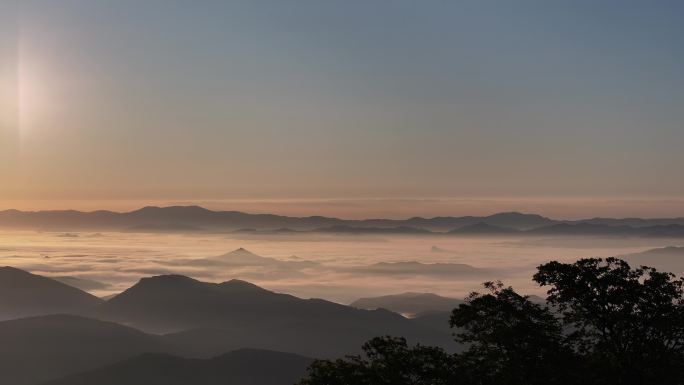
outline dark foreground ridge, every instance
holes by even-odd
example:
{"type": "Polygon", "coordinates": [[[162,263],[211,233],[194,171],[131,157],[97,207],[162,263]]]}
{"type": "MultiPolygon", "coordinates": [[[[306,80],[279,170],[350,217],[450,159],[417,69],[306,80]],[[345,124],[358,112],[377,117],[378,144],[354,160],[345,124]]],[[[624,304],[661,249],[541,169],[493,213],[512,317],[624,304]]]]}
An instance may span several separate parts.
{"type": "MultiPolygon", "coordinates": [[[[106,302],[49,278],[34,275],[18,269],[6,268],[0,271],[4,278],[2,295],[8,298],[23,298],[22,306],[42,316],[31,317],[14,312],[15,319],[0,322],[0,384],[31,385],[76,373],[95,370],[144,353],[169,354],[184,359],[206,359],[244,348],[287,352],[307,357],[334,358],[357,352],[364,341],[377,335],[402,335],[414,342],[448,346],[448,332],[425,326],[387,310],[362,310],[319,299],[301,299],[290,295],[275,293],[245,281],[233,280],[221,283],[202,282],[182,275],[168,275],[145,278],[129,289],[106,302]],[[55,306],[43,298],[65,293],[79,300],[76,307],[55,306]],[[36,295],[22,296],[27,290],[36,295]]],[[[0,302],[0,312],[10,314],[9,309],[17,309],[14,302],[0,302]]],[[[244,258],[255,258],[244,249],[226,255],[244,258]]]]}
{"type": "Polygon", "coordinates": [[[293,354],[251,349],[240,349],[209,359],[188,359],[162,354],[144,354],[95,370],[68,376],[41,385],[186,385],[291,385],[306,375],[306,368],[312,363],[312,359],[293,354]]]}

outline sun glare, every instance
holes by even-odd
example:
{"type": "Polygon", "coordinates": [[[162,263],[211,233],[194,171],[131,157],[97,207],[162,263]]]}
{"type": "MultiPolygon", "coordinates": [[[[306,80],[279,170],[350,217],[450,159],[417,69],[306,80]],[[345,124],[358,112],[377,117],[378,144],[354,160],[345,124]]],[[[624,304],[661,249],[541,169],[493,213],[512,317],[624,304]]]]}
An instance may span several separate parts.
{"type": "Polygon", "coordinates": [[[42,71],[36,56],[22,44],[20,44],[17,65],[17,102],[18,126],[21,133],[25,134],[39,124],[42,115],[45,111],[47,106],[47,97],[44,71],[42,71]]]}

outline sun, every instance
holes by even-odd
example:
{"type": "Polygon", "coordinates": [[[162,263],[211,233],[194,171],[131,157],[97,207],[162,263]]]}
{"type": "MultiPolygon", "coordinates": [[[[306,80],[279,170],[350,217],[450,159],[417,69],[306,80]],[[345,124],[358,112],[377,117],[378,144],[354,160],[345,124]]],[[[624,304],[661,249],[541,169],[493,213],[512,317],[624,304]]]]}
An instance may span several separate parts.
{"type": "Polygon", "coordinates": [[[28,46],[20,41],[19,46],[17,62],[17,124],[21,134],[26,134],[36,127],[41,121],[42,117],[49,106],[45,73],[42,69],[41,62],[36,54],[30,50],[28,46]]]}

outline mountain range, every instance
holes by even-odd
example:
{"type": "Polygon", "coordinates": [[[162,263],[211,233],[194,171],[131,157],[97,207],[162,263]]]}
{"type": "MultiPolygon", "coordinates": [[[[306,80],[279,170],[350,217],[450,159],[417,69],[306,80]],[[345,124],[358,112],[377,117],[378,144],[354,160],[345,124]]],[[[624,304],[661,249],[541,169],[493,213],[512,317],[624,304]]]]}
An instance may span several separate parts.
{"type": "Polygon", "coordinates": [[[666,247],[651,249],[637,253],[628,254],[619,256],[621,258],[627,261],[633,266],[639,266],[643,265],[657,268],[658,270],[670,272],[674,273],[678,275],[684,273],[684,247],[678,246],[668,246],[666,247]]]}
{"type": "MultiPolygon", "coordinates": [[[[305,357],[334,358],[358,351],[363,342],[375,336],[390,335],[406,337],[410,343],[441,346],[452,352],[461,349],[450,337],[449,312],[463,301],[427,293],[409,293],[361,299],[347,306],[319,299],[305,299],[270,291],[245,281],[233,280],[220,283],[202,282],[183,275],[164,275],[145,278],[115,297],[104,301],[57,280],[74,282],[64,277],[48,278],[10,267],[0,268],[0,346],[0,384],[23,385],[73,385],[96,384],[167,385],[193,383],[203,385],[223,384],[288,385],[301,376],[311,359],[305,357]]],[[[427,274],[434,271],[469,271],[474,267],[457,264],[424,264],[416,262],[375,263],[366,267],[390,274],[427,274]]],[[[683,266],[684,248],[672,246],[623,256],[629,263],[661,266],[683,266]]],[[[259,265],[311,263],[307,261],[279,261],[257,256],[243,248],[223,255],[198,260],[220,268],[234,263],[259,265]]],[[[534,296],[533,301],[544,301],[534,296]]]]}
{"type": "Polygon", "coordinates": [[[365,298],[361,298],[351,303],[350,306],[362,309],[366,309],[370,310],[375,309],[382,308],[412,317],[421,313],[433,311],[450,311],[465,301],[458,299],[445,297],[432,293],[425,293],[407,292],[399,294],[365,298]]]}
{"type": "Polygon", "coordinates": [[[72,315],[49,315],[18,319],[0,322],[0,383],[10,385],[31,385],[81,371],[90,370],[141,354],[151,352],[166,352],[163,341],[159,336],[150,335],[126,326],[72,315]]]}
{"type": "Polygon", "coordinates": [[[197,206],[181,206],[159,207],[149,206],[130,212],[97,211],[85,212],[71,210],[51,211],[26,211],[10,210],[0,211],[0,227],[8,228],[64,231],[109,230],[114,231],[159,232],[238,231],[245,234],[261,231],[276,234],[285,234],[297,231],[313,231],[326,233],[371,234],[425,234],[450,232],[468,234],[480,234],[528,232],[535,234],[570,234],[605,233],[620,235],[684,235],[684,218],[660,218],[654,219],[632,218],[617,219],[611,218],[596,218],[570,221],[556,220],[535,214],[528,214],[513,212],[482,216],[445,217],[397,219],[377,219],[351,220],[320,216],[296,217],[267,214],[252,214],[235,211],[213,211],[197,206]]]}
{"type": "Polygon", "coordinates": [[[208,359],[189,359],[163,354],[147,353],[93,370],[71,375],[41,385],[187,385],[291,385],[304,376],[307,368],[313,360],[309,358],[293,354],[251,349],[241,349],[208,359]]]}
{"type": "Polygon", "coordinates": [[[166,339],[183,351],[187,345],[200,346],[195,355],[206,357],[234,349],[245,347],[291,352],[313,357],[335,357],[357,350],[365,340],[378,335],[401,335],[412,341],[442,345],[445,340],[443,335],[417,326],[398,314],[385,310],[362,310],[319,299],[303,299],[285,294],[275,293],[244,281],[234,280],[221,283],[208,283],[177,275],[167,275],[141,279],[139,283],[99,306],[95,307],[90,315],[95,318],[117,322],[148,332],[168,334],[166,339]]]}
{"type": "MultiPolygon", "coordinates": [[[[419,324],[389,310],[363,310],[319,299],[303,299],[270,291],[245,281],[233,280],[221,283],[202,282],[182,275],[169,275],[144,278],[132,287],[106,302],[58,281],[13,268],[0,268],[0,313],[11,319],[0,322],[0,384],[30,385],[62,378],[57,384],[106,383],[96,379],[117,368],[130,367],[131,371],[149,361],[152,367],[171,366],[158,373],[178,373],[178,379],[199,367],[216,374],[199,380],[198,384],[224,383],[285,384],[280,379],[288,378],[287,371],[274,369],[271,375],[251,382],[235,372],[222,372],[219,367],[223,361],[239,362],[234,354],[226,358],[225,353],[246,348],[290,353],[305,357],[334,358],[358,351],[363,342],[378,335],[400,335],[413,342],[442,346],[450,341],[448,334],[419,324]],[[147,352],[174,356],[141,356],[147,352]],[[112,369],[107,365],[122,365],[112,369]]],[[[232,254],[249,260],[254,258],[246,250],[238,250],[232,254]]],[[[154,371],[143,371],[141,376],[154,375],[154,371]]],[[[299,374],[306,365],[300,358],[299,374]]]]}

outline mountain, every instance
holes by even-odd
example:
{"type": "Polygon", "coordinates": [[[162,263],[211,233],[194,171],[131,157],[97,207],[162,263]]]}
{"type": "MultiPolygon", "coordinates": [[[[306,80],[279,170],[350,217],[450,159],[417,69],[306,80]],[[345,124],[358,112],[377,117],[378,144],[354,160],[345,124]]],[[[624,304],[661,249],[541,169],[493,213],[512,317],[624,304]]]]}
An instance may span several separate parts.
{"type": "Polygon", "coordinates": [[[635,232],[635,229],[628,226],[611,226],[599,224],[583,223],[561,223],[532,229],[525,232],[532,234],[555,235],[628,235],[635,232]]]}
{"type": "Polygon", "coordinates": [[[44,230],[91,230],[98,229],[120,231],[135,231],[137,226],[141,226],[140,230],[145,232],[166,230],[177,231],[182,227],[190,228],[194,231],[198,228],[205,229],[209,231],[228,230],[236,230],[242,228],[269,229],[285,227],[310,230],[315,228],[336,225],[345,222],[339,219],[316,216],[299,218],[265,214],[250,214],[234,211],[213,211],[197,206],[178,206],[162,207],[148,206],[131,212],[120,213],[109,211],[82,212],[73,210],[63,210],[27,212],[15,210],[0,211],[0,227],[39,229],[44,230]]]}
{"type": "Polygon", "coordinates": [[[433,232],[425,229],[405,226],[389,227],[358,227],[343,225],[336,225],[336,226],[314,229],[313,232],[349,234],[432,234],[433,232]]]}
{"type": "Polygon", "coordinates": [[[263,257],[253,253],[243,248],[240,248],[223,255],[205,258],[196,259],[180,260],[183,265],[206,266],[238,267],[249,266],[272,267],[279,268],[306,268],[318,266],[318,263],[311,261],[285,261],[267,257],[263,257]]]}
{"type": "MultiPolygon", "coordinates": [[[[358,233],[384,230],[389,234],[419,233],[427,231],[434,232],[444,232],[481,223],[487,225],[524,231],[559,224],[577,225],[581,224],[614,227],[638,228],[660,226],[684,226],[684,218],[661,218],[655,219],[627,218],[621,219],[597,218],[568,221],[555,220],[540,215],[514,212],[499,213],[487,216],[438,217],[428,218],[347,220],[322,216],[294,217],[269,214],[252,214],[235,211],[213,211],[197,206],[179,206],[161,207],[149,206],[134,211],[121,213],[103,210],[90,212],[83,212],[72,210],[40,211],[33,212],[13,210],[0,211],[0,228],[34,229],[60,231],[86,231],[99,230],[157,232],[235,231],[242,229],[251,229],[255,231],[273,231],[273,229],[285,229],[299,231],[312,231],[318,229],[325,231],[358,233]]],[[[659,233],[669,231],[665,228],[660,228],[659,233]]]]}
{"type": "Polygon", "coordinates": [[[455,263],[425,263],[414,261],[407,261],[403,262],[382,262],[369,265],[349,268],[349,271],[358,274],[365,274],[397,276],[412,276],[416,275],[429,276],[438,276],[483,277],[487,276],[491,278],[495,271],[491,269],[479,268],[467,264],[455,263]]]}
{"type": "Polygon", "coordinates": [[[535,214],[527,214],[515,212],[507,212],[484,216],[445,217],[424,218],[416,217],[401,222],[402,225],[424,228],[434,231],[449,231],[458,228],[482,223],[493,226],[521,230],[525,230],[557,223],[558,221],[535,214]]]}
{"type": "MultiPolygon", "coordinates": [[[[415,314],[411,320],[413,322],[422,326],[450,335],[459,331],[459,329],[450,328],[449,320],[450,320],[453,308],[446,310],[430,310],[415,314]]],[[[542,305],[546,305],[546,299],[536,295],[529,295],[528,298],[531,302],[542,305]]],[[[462,304],[464,301],[460,301],[462,304]]],[[[459,305],[453,307],[455,308],[459,305]]]]}
{"type": "Polygon", "coordinates": [[[68,285],[52,279],[32,274],[22,270],[10,267],[1,267],[0,272],[0,320],[4,320],[16,318],[57,313],[81,313],[101,303],[101,299],[68,285]]]}
{"type": "Polygon", "coordinates": [[[427,327],[440,332],[447,334],[452,334],[458,330],[452,329],[449,322],[452,314],[451,310],[447,311],[428,311],[421,313],[416,314],[411,320],[413,322],[424,327],[427,327]]]}
{"type": "MultiPolygon", "coordinates": [[[[33,212],[13,210],[0,211],[0,227],[65,231],[70,230],[82,230],[87,231],[96,229],[122,231],[172,231],[235,231],[241,229],[266,230],[279,229],[300,230],[311,230],[343,226],[354,228],[394,229],[389,233],[410,233],[428,230],[441,232],[464,226],[482,222],[496,226],[524,229],[546,225],[557,222],[535,214],[504,213],[483,217],[444,217],[424,218],[416,217],[403,220],[383,219],[349,220],[319,216],[295,217],[267,214],[252,214],[235,211],[213,211],[197,206],[179,206],[161,207],[149,206],[134,211],[121,213],[109,211],[83,212],[72,210],[37,211],[33,212]]],[[[346,230],[341,227],[336,231],[346,230]]]]}
{"type": "Polygon", "coordinates": [[[69,315],[48,315],[0,322],[0,384],[15,385],[28,385],[61,377],[72,373],[94,369],[106,365],[147,352],[160,352],[164,349],[159,337],[149,335],[122,325],[69,315]]]}
{"type": "Polygon", "coordinates": [[[125,231],[137,233],[169,233],[178,232],[182,233],[195,232],[201,232],[206,230],[202,228],[197,226],[187,224],[179,223],[159,223],[155,224],[143,224],[131,226],[126,228],[125,231]]]}
{"type": "Polygon", "coordinates": [[[406,292],[406,293],[376,297],[364,298],[358,299],[349,305],[353,307],[370,310],[375,309],[382,308],[411,316],[430,311],[449,311],[455,308],[464,301],[462,300],[444,297],[431,293],[424,293],[406,292]]]}
{"type": "Polygon", "coordinates": [[[69,376],[42,384],[44,385],[189,385],[290,385],[304,377],[307,368],[313,360],[299,355],[269,351],[248,349],[240,349],[209,359],[188,359],[162,354],[145,354],[94,370],[69,376]]]}
{"type": "Polygon", "coordinates": [[[644,234],[645,236],[662,237],[680,237],[684,236],[684,225],[678,224],[670,224],[666,225],[658,225],[642,227],[638,228],[639,232],[644,234]]]}
{"type": "Polygon", "coordinates": [[[89,279],[82,278],[70,276],[54,276],[52,277],[48,277],[54,280],[65,284],[84,291],[99,290],[104,290],[110,286],[101,282],[89,279]]]}
{"type": "Polygon", "coordinates": [[[118,322],[151,332],[166,333],[168,341],[189,354],[205,357],[244,347],[290,352],[315,357],[334,357],[358,350],[364,341],[375,336],[388,334],[405,336],[412,341],[443,345],[448,338],[425,328],[418,327],[402,316],[385,310],[370,311],[357,309],[319,299],[301,299],[290,295],[274,293],[244,281],[234,280],[218,284],[198,281],[184,276],[170,275],[145,278],[132,287],[98,307],[96,316],[102,319],[118,322]],[[187,351],[193,346],[197,347],[196,351],[187,351]]]}
{"type": "MultiPolygon", "coordinates": [[[[237,347],[227,349],[201,340],[184,340],[173,335],[168,336],[148,334],[120,324],[71,315],[48,315],[0,322],[0,384],[17,385],[29,385],[50,381],[55,384],[157,384],[175,384],[171,380],[187,380],[187,375],[194,375],[193,380],[179,384],[210,384],[219,383],[242,384],[274,384],[291,383],[301,377],[311,360],[298,355],[254,350],[244,350],[223,354],[237,347]],[[200,360],[190,358],[219,356],[212,359],[200,360]],[[159,354],[173,354],[180,357],[171,357],[159,354]],[[174,374],[170,377],[158,377],[165,374],[174,374]]],[[[260,330],[233,330],[257,336],[260,330]]],[[[245,338],[246,343],[238,342],[240,346],[248,346],[249,338],[245,338]]],[[[221,334],[215,334],[220,342],[221,334]]],[[[272,333],[269,338],[278,338],[272,333]]]]}
{"type": "Polygon", "coordinates": [[[478,223],[457,228],[448,232],[451,234],[476,235],[495,235],[517,233],[519,232],[519,230],[511,228],[504,227],[493,225],[483,222],[478,222],[478,223]]]}
{"type": "Polygon", "coordinates": [[[684,236],[684,225],[675,224],[634,227],[623,225],[612,226],[608,225],[579,222],[580,223],[561,223],[537,228],[523,232],[526,234],[545,235],[565,235],[588,236],[632,236],[655,237],[679,237],[684,236]]]}
{"type": "Polygon", "coordinates": [[[620,256],[618,257],[625,260],[633,266],[639,266],[643,265],[647,266],[654,267],[661,271],[670,272],[680,275],[684,272],[684,247],[669,246],[667,247],[652,249],[637,253],[634,253],[620,256]]]}
{"type": "Polygon", "coordinates": [[[529,214],[514,212],[506,212],[504,213],[498,213],[482,218],[481,223],[503,228],[508,228],[522,230],[530,229],[555,223],[557,221],[535,214],[529,214]]]}
{"type": "Polygon", "coordinates": [[[190,267],[213,268],[220,269],[225,273],[245,279],[258,279],[265,277],[272,279],[277,278],[291,278],[304,276],[308,273],[307,269],[321,267],[320,263],[312,261],[302,260],[291,257],[285,260],[259,256],[247,250],[241,248],[222,255],[205,258],[177,259],[159,262],[161,264],[173,267],[190,267]]]}
{"type": "Polygon", "coordinates": [[[586,219],[581,220],[577,222],[584,223],[612,226],[648,227],[662,225],[684,225],[684,217],[676,218],[651,218],[647,219],[641,218],[598,218],[586,219]]]}

